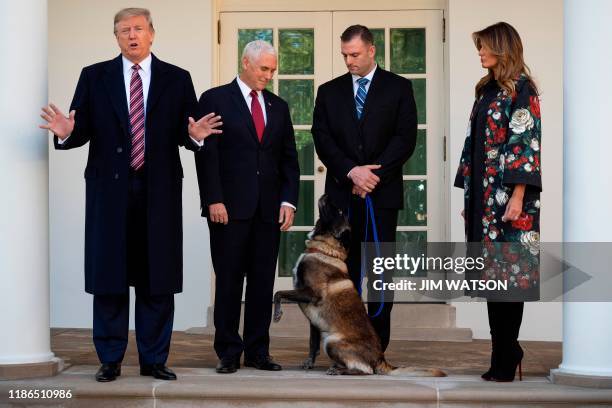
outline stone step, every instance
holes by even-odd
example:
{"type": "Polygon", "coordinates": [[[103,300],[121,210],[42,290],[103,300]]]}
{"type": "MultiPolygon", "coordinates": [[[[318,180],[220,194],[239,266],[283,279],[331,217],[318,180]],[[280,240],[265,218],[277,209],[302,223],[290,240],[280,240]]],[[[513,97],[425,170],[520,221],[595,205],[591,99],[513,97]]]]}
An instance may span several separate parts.
{"type": "MultiPolygon", "coordinates": [[[[446,304],[395,304],[392,311],[391,334],[391,340],[443,341],[453,341],[468,342],[472,340],[472,331],[468,328],[456,328],[456,311],[454,307],[446,304]]],[[[296,303],[283,304],[283,315],[280,323],[271,323],[270,336],[304,338],[309,335],[308,322],[296,303]]],[[[214,310],[212,306],[208,308],[208,319],[209,325],[205,327],[196,327],[188,329],[185,333],[192,334],[214,334],[213,319],[214,310]]],[[[242,331],[243,323],[243,314],[241,314],[240,331],[242,331]]]]}
{"type": "Polygon", "coordinates": [[[132,408],[149,407],[329,407],[438,407],[442,406],[463,407],[512,407],[527,406],[531,408],[558,406],[610,406],[612,402],[612,390],[581,388],[552,384],[544,377],[527,377],[522,382],[504,383],[483,382],[478,376],[467,375],[433,378],[374,376],[327,376],[322,370],[304,371],[292,367],[279,372],[267,372],[244,368],[232,375],[219,375],[211,368],[175,368],[179,381],[162,381],[138,375],[138,367],[123,366],[121,378],[109,383],[98,383],[92,378],[98,366],[73,366],[54,377],[29,380],[0,382],[0,406],[86,407],[91,408],[128,406],[132,408]],[[10,390],[59,390],[70,391],[71,399],[8,399],[10,390]]]}

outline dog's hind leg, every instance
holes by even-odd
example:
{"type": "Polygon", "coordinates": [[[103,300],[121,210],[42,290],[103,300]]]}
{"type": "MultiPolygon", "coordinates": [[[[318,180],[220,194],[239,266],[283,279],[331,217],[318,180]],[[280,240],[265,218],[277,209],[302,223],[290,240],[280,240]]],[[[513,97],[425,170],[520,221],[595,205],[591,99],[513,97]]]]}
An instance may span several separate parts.
{"type": "Polygon", "coordinates": [[[309,344],[310,348],[309,351],[309,357],[303,362],[302,367],[304,369],[312,369],[314,366],[317,355],[318,356],[320,348],[320,344],[321,334],[318,328],[312,324],[310,324],[310,339],[309,344]]]}
{"type": "Polygon", "coordinates": [[[328,355],[335,363],[327,372],[328,375],[369,375],[374,373],[372,367],[368,364],[357,354],[352,350],[352,346],[341,340],[340,341],[328,342],[326,346],[326,350],[328,355]]]}
{"type": "Polygon", "coordinates": [[[312,295],[308,292],[303,290],[288,290],[284,291],[277,291],[274,295],[274,314],[273,318],[274,322],[279,322],[282,316],[281,300],[284,299],[301,303],[310,303],[313,299],[312,295]]]}

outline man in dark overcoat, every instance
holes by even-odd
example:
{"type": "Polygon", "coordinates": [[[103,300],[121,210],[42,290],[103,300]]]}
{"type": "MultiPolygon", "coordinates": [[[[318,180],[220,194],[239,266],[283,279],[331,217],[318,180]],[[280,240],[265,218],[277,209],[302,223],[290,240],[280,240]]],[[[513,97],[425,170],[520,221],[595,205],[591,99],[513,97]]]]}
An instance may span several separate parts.
{"type": "Polygon", "coordinates": [[[178,147],[183,146],[191,150],[200,150],[205,136],[219,132],[219,116],[209,115],[196,122],[192,116],[197,110],[197,101],[190,73],[160,60],[150,52],[155,32],[150,13],[147,9],[129,8],[117,12],[114,22],[114,31],[121,53],[117,58],[85,67],[81,72],[68,118],[52,103],[40,114],[47,123],[40,127],[53,132],[55,149],[66,150],[89,144],[89,154],[84,174],[86,186],[85,255],[85,290],[93,295],[93,340],[101,365],[95,380],[102,382],[111,381],[121,374],[121,363],[128,343],[129,303],[129,286],[135,286],[135,324],[141,374],[165,380],[177,379],[175,375],[166,365],[172,332],[174,309],[174,294],[182,291],[182,184],[183,174],[178,147]]]}

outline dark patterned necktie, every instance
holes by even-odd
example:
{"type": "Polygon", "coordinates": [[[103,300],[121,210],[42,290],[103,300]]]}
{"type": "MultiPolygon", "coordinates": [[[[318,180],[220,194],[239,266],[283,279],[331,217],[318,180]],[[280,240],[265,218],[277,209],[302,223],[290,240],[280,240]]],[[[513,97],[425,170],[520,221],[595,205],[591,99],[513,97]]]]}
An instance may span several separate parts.
{"type": "Polygon", "coordinates": [[[265,123],[262,109],[258,99],[257,91],[253,90],[249,93],[252,98],[251,103],[251,111],[258,139],[260,143],[261,143],[265,127],[265,123]]]}
{"type": "Polygon", "coordinates": [[[132,139],[131,154],[131,160],[130,165],[132,169],[137,170],[143,166],[145,153],[145,124],[144,101],[142,80],[138,72],[140,66],[136,64],[132,66],[132,74],[130,84],[130,110],[129,115],[132,139]]]}

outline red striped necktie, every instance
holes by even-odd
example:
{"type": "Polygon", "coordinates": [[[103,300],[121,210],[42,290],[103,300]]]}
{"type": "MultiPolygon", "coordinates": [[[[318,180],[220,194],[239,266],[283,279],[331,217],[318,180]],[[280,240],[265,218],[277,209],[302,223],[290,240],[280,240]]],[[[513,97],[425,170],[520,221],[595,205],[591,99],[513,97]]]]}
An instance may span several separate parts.
{"type": "Polygon", "coordinates": [[[251,111],[255,127],[259,142],[261,143],[265,127],[265,123],[262,109],[259,101],[257,91],[253,90],[249,93],[252,98],[251,103],[251,111]]]}
{"type": "Polygon", "coordinates": [[[132,139],[131,154],[131,160],[130,165],[133,170],[138,170],[144,165],[145,149],[145,124],[144,101],[142,80],[138,72],[140,66],[136,64],[132,66],[132,74],[130,84],[130,110],[129,115],[132,139]]]}

